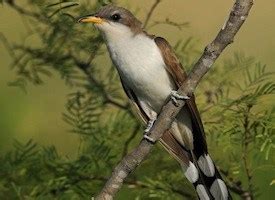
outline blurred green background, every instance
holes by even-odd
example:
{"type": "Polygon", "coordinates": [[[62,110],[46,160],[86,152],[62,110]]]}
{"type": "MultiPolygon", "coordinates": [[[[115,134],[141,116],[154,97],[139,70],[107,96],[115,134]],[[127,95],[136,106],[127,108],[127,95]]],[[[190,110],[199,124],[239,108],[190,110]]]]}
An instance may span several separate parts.
{"type": "MultiPolygon", "coordinates": [[[[21,141],[26,141],[33,137],[35,142],[44,145],[55,145],[61,155],[72,157],[76,155],[77,150],[80,141],[79,136],[68,132],[70,128],[62,119],[61,115],[65,110],[64,106],[67,98],[67,94],[71,93],[74,89],[67,87],[56,73],[53,78],[47,79],[44,85],[35,87],[30,84],[27,88],[27,94],[15,87],[10,87],[6,84],[14,79],[15,75],[10,66],[12,60],[2,43],[0,43],[0,60],[1,64],[0,83],[0,109],[1,113],[0,118],[0,152],[3,153],[12,148],[14,139],[21,141]]],[[[165,25],[152,28],[150,33],[165,37],[172,45],[180,38],[194,37],[198,42],[197,47],[202,50],[208,42],[212,40],[225,21],[231,8],[233,1],[210,0],[206,1],[198,0],[164,0],[153,14],[153,20],[159,20],[168,17],[172,20],[179,22],[189,22],[190,26],[181,31],[174,27],[165,25]]],[[[235,52],[243,52],[247,55],[252,56],[264,63],[271,69],[275,63],[275,22],[274,1],[270,0],[256,1],[254,6],[248,19],[238,34],[234,42],[219,59],[218,63],[222,63],[226,59],[232,57],[235,52]]],[[[9,41],[31,43],[35,45],[37,41],[35,37],[27,37],[28,31],[25,25],[26,22],[13,10],[4,4],[0,6],[0,32],[4,34],[9,41]]],[[[143,21],[153,2],[144,0],[134,1],[124,1],[120,0],[119,5],[127,7],[136,13],[139,19],[143,21]]],[[[53,3],[56,1],[45,1],[45,4],[53,3]]],[[[265,174],[262,180],[269,176],[265,174]]],[[[107,58],[105,62],[110,62],[107,58]]],[[[81,5],[81,0],[78,1],[81,5]]],[[[266,194],[266,197],[271,194],[266,194]]]]}
{"type": "MultiPolygon", "coordinates": [[[[1,129],[0,140],[0,151],[4,151],[12,146],[13,139],[24,140],[31,138],[40,143],[46,145],[51,144],[56,145],[61,154],[66,155],[73,155],[78,145],[78,136],[66,132],[68,127],[61,118],[61,114],[64,110],[66,95],[70,91],[59,78],[58,76],[51,78],[45,85],[37,87],[28,86],[27,94],[15,88],[7,86],[7,83],[14,79],[14,74],[9,67],[11,60],[4,46],[0,43],[0,59],[1,63],[0,84],[0,125],[1,129]]],[[[206,1],[196,0],[192,1],[188,0],[178,0],[168,1],[168,0],[161,3],[154,14],[153,18],[157,20],[167,16],[176,21],[190,22],[190,27],[180,31],[178,29],[165,25],[152,29],[151,33],[165,37],[172,44],[180,38],[192,36],[200,41],[201,49],[211,40],[212,40],[225,21],[233,2],[233,1],[210,0],[206,1]]],[[[274,0],[266,0],[264,1],[256,1],[249,18],[238,34],[233,45],[229,47],[219,60],[220,61],[231,56],[235,52],[244,52],[248,55],[253,56],[270,67],[275,63],[275,23],[274,0]]],[[[24,20],[14,11],[7,6],[1,4],[0,9],[0,31],[11,41],[20,42],[26,37],[27,31],[24,25],[24,20]]],[[[138,18],[142,20],[148,11],[152,1],[140,0],[138,1],[118,1],[120,6],[126,6],[132,8],[132,11],[136,11],[138,18]]],[[[24,42],[35,42],[35,39],[30,38],[24,42]]],[[[55,1],[44,1],[48,4],[55,1]]]]}

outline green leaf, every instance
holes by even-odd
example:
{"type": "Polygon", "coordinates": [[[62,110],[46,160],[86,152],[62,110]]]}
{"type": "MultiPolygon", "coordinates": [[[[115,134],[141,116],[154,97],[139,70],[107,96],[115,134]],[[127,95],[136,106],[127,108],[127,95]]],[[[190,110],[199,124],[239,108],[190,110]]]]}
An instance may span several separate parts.
{"type": "Polygon", "coordinates": [[[48,8],[59,5],[64,3],[68,3],[71,2],[76,3],[74,1],[66,0],[62,0],[64,1],[55,2],[57,3],[50,4],[47,6],[46,7],[48,8]]]}

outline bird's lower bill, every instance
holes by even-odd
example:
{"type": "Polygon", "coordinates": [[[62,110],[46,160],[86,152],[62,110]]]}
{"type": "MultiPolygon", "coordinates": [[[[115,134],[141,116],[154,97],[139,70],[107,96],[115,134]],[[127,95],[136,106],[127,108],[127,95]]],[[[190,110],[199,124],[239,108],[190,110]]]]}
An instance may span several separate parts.
{"type": "Polygon", "coordinates": [[[98,24],[102,24],[104,21],[102,18],[91,16],[87,17],[84,17],[79,19],[78,22],[81,23],[91,23],[98,24]]]}

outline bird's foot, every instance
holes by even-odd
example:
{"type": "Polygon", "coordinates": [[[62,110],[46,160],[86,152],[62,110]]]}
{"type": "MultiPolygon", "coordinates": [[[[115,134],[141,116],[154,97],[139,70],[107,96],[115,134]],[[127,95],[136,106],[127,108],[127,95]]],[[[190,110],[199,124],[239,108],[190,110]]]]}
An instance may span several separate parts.
{"type": "Polygon", "coordinates": [[[190,98],[190,97],[186,95],[179,95],[177,91],[173,90],[172,90],[171,94],[171,98],[174,104],[177,106],[179,105],[178,102],[178,100],[183,100],[183,101],[191,99],[190,98]]]}
{"type": "Polygon", "coordinates": [[[152,118],[154,119],[150,119],[145,130],[144,129],[144,134],[143,138],[147,140],[149,142],[154,144],[156,141],[152,138],[149,136],[148,135],[148,134],[153,126],[155,121],[156,121],[156,118],[152,118]]]}
{"type": "Polygon", "coordinates": [[[149,132],[153,126],[155,121],[156,121],[156,118],[152,118],[154,119],[150,119],[145,130],[144,131],[145,134],[149,133],[149,132]]]}
{"type": "Polygon", "coordinates": [[[146,134],[144,134],[143,138],[149,142],[150,143],[155,144],[156,142],[156,140],[155,140],[146,134]]]}

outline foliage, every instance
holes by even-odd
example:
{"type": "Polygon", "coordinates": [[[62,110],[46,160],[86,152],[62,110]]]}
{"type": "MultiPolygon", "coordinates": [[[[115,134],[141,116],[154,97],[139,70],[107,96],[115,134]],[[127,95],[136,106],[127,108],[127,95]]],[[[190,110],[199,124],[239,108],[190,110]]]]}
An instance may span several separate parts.
{"type": "MultiPolygon", "coordinates": [[[[36,41],[32,43],[11,44],[1,36],[13,60],[12,67],[18,78],[9,84],[26,90],[27,84],[41,85],[54,73],[58,73],[64,81],[74,92],[69,94],[63,118],[71,127],[70,133],[78,134],[82,141],[78,154],[76,158],[65,158],[60,156],[54,147],[41,147],[31,140],[25,144],[15,141],[13,150],[5,155],[0,156],[1,169],[0,174],[0,199],[90,199],[91,195],[96,194],[103,185],[115,164],[140,140],[138,136],[142,131],[142,125],[133,114],[121,89],[118,76],[110,64],[99,62],[99,58],[106,56],[101,37],[96,31],[91,31],[82,27],[75,23],[76,16],[87,14],[87,10],[91,12],[110,1],[98,1],[93,4],[88,1],[78,2],[66,0],[48,3],[41,0],[28,0],[28,8],[24,7],[14,1],[5,1],[9,6],[28,19],[29,40],[36,41]]],[[[264,192],[255,181],[254,175],[260,170],[270,170],[263,167],[268,165],[274,168],[275,159],[270,156],[275,148],[274,120],[275,108],[265,103],[274,100],[275,85],[274,80],[274,73],[267,71],[266,66],[245,55],[239,53],[218,67],[216,66],[201,84],[197,92],[197,100],[205,126],[210,151],[217,162],[235,196],[242,197],[247,191],[252,197],[264,192]]],[[[191,185],[184,179],[179,165],[158,145],[148,159],[126,182],[123,191],[118,195],[122,199],[127,199],[129,194],[135,199],[196,199],[191,185]]],[[[191,68],[195,56],[199,53],[196,48],[197,41],[190,37],[185,40],[178,41],[174,48],[185,66],[191,68]]],[[[165,23],[179,27],[184,27],[187,23],[177,23],[165,18],[164,22],[151,22],[151,27],[165,23]]],[[[274,177],[270,177],[270,182],[265,185],[274,184],[274,177]]]]}

